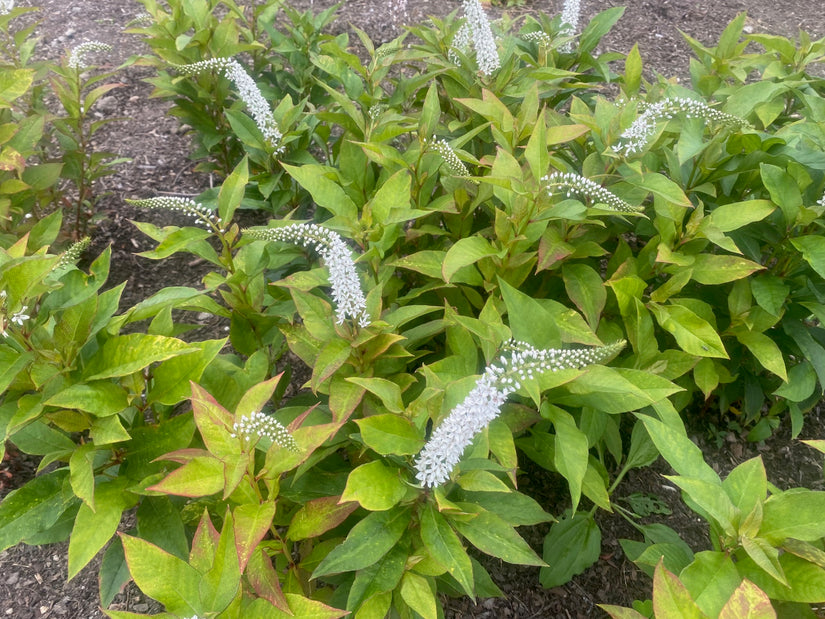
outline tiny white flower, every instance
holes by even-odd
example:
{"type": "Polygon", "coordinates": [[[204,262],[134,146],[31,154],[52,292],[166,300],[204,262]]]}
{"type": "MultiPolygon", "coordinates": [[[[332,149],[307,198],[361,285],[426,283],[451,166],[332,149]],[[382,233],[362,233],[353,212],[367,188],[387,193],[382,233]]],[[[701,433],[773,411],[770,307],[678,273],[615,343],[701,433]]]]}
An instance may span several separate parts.
{"type": "Polygon", "coordinates": [[[0,0],[0,15],[4,15],[9,13],[14,7],[14,0],[0,0]]]}
{"type": "Polygon", "coordinates": [[[251,238],[276,242],[296,242],[308,247],[312,247],[320,254],[328,269],[333,299],[336,305],[337,324],[341,324],[347,317],[354,318],[362,328],[370,325],[370,318],[366,308],[366,301],[350,250],[339,234],[329,229],[315,224],[295,224],[285,227],[262,230],[248,230],[243,233],[251,238]]]}
{"type": "Polygon", "coordinates": [[[85,54],[97,51],[110,51],[113,49],[110,45],[97,41],[88,41],[76,46],[71,52],[68,62],[68,66],[75,69],[82,69],[86,67],[85,54]]]}
{"type": "Polygon", "coordinates": [[[415,460],[416,477],[424,487],[434,487],[446,482],[475,436],[500,414],[501,408],[510,394],[520,389],[521,381],[528,380],[539,374],[567,369],[579,368],[608,359],[624,347],[624,340],[603,347],[572,349],[538,349],[524,342],[513,340],[504,345],[504,352],[510,354],[501,357],[497,363],[488,365],[474,387],[461,403],[457,405],[436,429],[415,460]]]}

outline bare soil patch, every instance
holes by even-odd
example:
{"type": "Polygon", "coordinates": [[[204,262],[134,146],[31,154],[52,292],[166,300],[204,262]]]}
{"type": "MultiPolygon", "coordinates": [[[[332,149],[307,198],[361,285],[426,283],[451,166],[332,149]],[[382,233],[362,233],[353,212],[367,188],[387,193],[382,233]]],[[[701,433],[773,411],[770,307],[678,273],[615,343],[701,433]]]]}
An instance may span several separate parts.
{"type": "MultiPolygon", "coordinates": [[[[135,254],[152,246],[131,224],[131,218],[158,221],[158,214],[138,213],[123,202],[124,198],[153,196],[166,192],[195,195],[220,180],[193,171],[194,163],[187,159],[188,139],[175,120],[165,114],[169,105],[149,97],[152,88],[142,80],[151,75],[150,70],[131,66],[118,74],[121,84],[99,108],[99,114],[128,117],[129,121],[112,124],[96,146],[133,159],[113,176],[103,179],[97,191],[110,193],[100,205],[106,217],[95,231],[91,256],[111,244],[113,252],[110,286],[128,280],[122,308],[128,307],[167,285],[198,285],[203,272],[183,256],[156,263],[135,254]]],[[[687,83],[689,50],[679,30],[711,45],[736,13],[747,10],[752,31],[791,36],[802,28],[814,38],[825,36],[825,13],[808,0],[605,0],[582,3],[582,22],[602,10],[615,6],[627,7],[623,18],[603,43],[604,50],[627,52],[637,42],[650,79],[657,73],[687,83]]],[[[601,514],[603,537],[601,561],[566,586],[546,591],[538,585],[538,571],[485,559],[486,566],[507,597],[493,600],[451,600],[447,608],[447,617],[509,618],[603,616],[596,603],[630,604],[633,599],[649,596],[650,580],[623,556],[618,540],[623,537],[638,539],[638,534],[618,516],[601,514]]],[[[66,582],[66,543],[47,547],[16,546],[0,554],[0,618],[29,619],[50,617],[100,619],[95,562],[70,582],[66,582]]],[[[147,51],[136,37],[122,33],[123,26],[143,10],[136,0],[19,0],[18,5],[40,6],[41,55],[54,59],[85,40],[99,40],[114,45],[109,61],[114,68],[130,56],[147,51]]],[[[821,455],[792,439],[785,426],[765,444],[748,444],[735,434],[723,435],[719,441],[697,436],[709,462],[722,474],[756,454],[763,456],[770,480],[782,489],[800,485],[824,490],[821,455]]],[[[679,531],[696,551],[709,547],[704,525],[680,502],[679,493],[662,478],[668,467],[661,463],[629,475],[616,492],[619,498],[636,492],[651,493],[665,502],[673,513],[656,519],[679,531]]],[[[368,32],[377,43],[393,39],[399,26],[387,18],[386,3],[375,0],[346,0],[334,27],[338,32],[352,24],[368,32]]],[[[554,514],[563,511],[568,494],[565,485],[545,471],[528,467],[520,479],[521,487],[554,514]]],[[[0,498],[32,477],[37,463],[11,449],[0,466],[0,498]]],[[[409,0],[406,21],[415,24],[429,15],[442,16],[460,7],[458,0],[409,0]]],[[[137,612],[155,612],[159,607],[132,586],[117,598],[115,608],[137,612]]],[[[529,0],[509,11],[512,16],[530,11],[561,12],[562,0],[529,0]]],[[[819,409],[808,417],[802,438],[825,437],[824,413],[819,409]]],[[[331,0],[292,0],[295,8],[321,10],[333,4],[331,0]]],[[[539,552],[546,527],[536,527],[523,533],[539,552]]]]}

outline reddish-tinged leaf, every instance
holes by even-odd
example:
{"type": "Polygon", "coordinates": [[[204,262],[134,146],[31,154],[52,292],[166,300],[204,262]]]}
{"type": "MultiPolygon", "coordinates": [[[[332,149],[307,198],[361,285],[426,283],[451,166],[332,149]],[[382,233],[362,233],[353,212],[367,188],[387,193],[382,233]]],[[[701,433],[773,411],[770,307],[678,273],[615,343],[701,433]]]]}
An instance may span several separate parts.
{"type": "Polygon", "coordinates": [[[340,496],[330,496],[312,500],[306,503],[293,517],[287,533],[287,538],[293,541],[316,537],[342,523],[359,505],[355,502],[350,502],[339,504],[340,496]]]}
{"type": "Polygon", "coordinates": [[[211,454],[206,450],[197,448],[186,448],[173,451],[157,458],[152,462],[165,461],[171,461],[183,464],[191,460],[196,457],[207,457],[211,454]]]}
{"type": "Polygon", "coordinates": [[[211,569],[214,559],[215,550],[219,541],[220,535],[213,525],[206,509],[205,509],[197,528],[193,539],[189,559],[189,564],[202,573],[204,573],[211,569]]]}
{"type": "Polygon", "coordinates": [[[776,613],[767,594],[749,580],[745,578],[729,599],[719,614],[719,619],[776,619],[776,613]]]}
{"type": "Polygon", "coordinates": [[[661,559],[655,570],[653,589],[653,601],[654,613],[657,619],[705,619],[706,617],[695,603],[686,588],[675,575],[666,569],[661,559]]]}
{"type": "Polygon", "coordinates": [[[256,549],[249,558],[245,573],[257,596],[265,599],[284,612],[291,613],[289,606],[280,586],[279,578],[268,555],[260,549],[256,549]]]}
{"type": "Polygon", "coordinates": [[[282,376],[282,373],[270,379],[253,386],[244,394],[236,407],[235,418],[237,419],[244,415],[248,416],[253,412],[260,412],[263,407],[271,398],[282,376]]]}
{"type": "Polygon", "coordinates": [[[165,477],[162,481],[146,489],[169,494],[191,497],[200,497],[212,495],[222,491],[225,483],[224,476],[224,464],[219,460],[212,457],[196,457],[191,460],[165,477]]]}
{"type": "Polygon", "coordinates": [[[191,400],[196,424],[206,447],[215,456],[221,458],[228,455],[240,453],[240,440],[231,436],[235,418],[225,409],[207,392],[197,384],[192,383],[192,396],[191,400]]]}
{"type": "Polygon", "coordinates": [[[600,604],[597,606],[605,611],[612,619],[645,619],[645,616],[634,610],[634,609],[610,605],[600,604]]]}
{"type": "Polygon", "coordinates": [[[234,512],[235,541],[241,572],[243,572],[251,556],[260,542],[268,532],[274,516],[276,507],[275,502],[268,502],[260,505],[247,504],[238,506],[234,512]]]}

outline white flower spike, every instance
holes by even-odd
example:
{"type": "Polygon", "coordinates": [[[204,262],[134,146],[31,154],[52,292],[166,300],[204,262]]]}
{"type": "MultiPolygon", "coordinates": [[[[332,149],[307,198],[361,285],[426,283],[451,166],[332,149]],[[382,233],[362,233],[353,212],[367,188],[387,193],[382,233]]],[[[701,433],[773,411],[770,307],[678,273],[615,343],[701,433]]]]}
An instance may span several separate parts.
{"type": "MultiPolygon", "coordinates": [[[[565,36],[573,37],[577,33],[580,11],[580,0],[565,0],[563,7],[561,18],[562,27],[560,33],[565,36]]],[[[567,42],[560,47],[560,51],[564,53],[571,53],[573,50],[572,42],[567,42]]]]}
{"type": "MultiPolygon", "coordinates": [[[[467,50],[471,41],[474,48],[479,69],[484,75],[489,76],[500,67],[500,61],[494,36],[491,29],[489,20],[479,0],[463,0],[462,4],[466,22],[456,34],[451,47],[462,51],[467,50]]],[[[449,56],[451,61],[456,62],[457,56],[453,52],[449,56]]]]}
{"type": "Polygon", "coordinates": [[[247,106],[263,136],[279,153],[283,148],[278,145],[283,136],[275,120],[269,104],[263,96],[255,82],[238,61],[229,57],[220,57],[187,65],[175,65],[176,69],[185,75],[195,75],[207,70],[216,69],[222,70],[225,76],[234,83],[241,98],[247,106]]]}
{"type": "Polygon", "coordinates": [[[475,436],[500,414],[501,408],[508,396],[521,387],[521,382],[542,374],[559,370],[579,368],[606,360],[621,350],[627,343],[623,340],[602,347],[575,349],[538,349],[526,343],[512,340],[505,345],[504,350],[510,356],[502,356],[497,364],[489,364],[473,389],[461,403],[457,405],[436,429],[416,459],[416,477],[424,487],[436,487],[448,480],[452,471],[475,436]]]}
{"type": "Polygon", "coordinates": [[[745,120],[737,116],[719,111],[698,100],[680,97],[664,99],[648,106],[640,116],[621,135],[622,142],[618,144],[618,150],[627,156],[639,153],[643,150],[655,133],[658,122],[671,119],[680,114],[684,114],[686,118],[700,118],[729,127],[737,129],[748,129],[752,126],[745,120]]]}
{"type": "Polygon", "coordinates": [[[631,213],[638,213],[643,210],[642,207],[634,207],[597,183],[587,178],[574,173],[566,172],[557,172],[542,178],[549,196],[553,195],[555,187],[567,187],[566,196],[570,197],[573,192],[579,192],[587,196],[596,202],[602,204],[615,211],[631,213]]]}
{"type": "Polygon", "coordinates": [[[297,444],[287,428],[275,419],[261,412],[254,411],[249,415],[243,415],[233,425],[232,438],[239,437],[254,447],[260,438],[265,437],[284,448],[294,452],[300,451],[297,444]]]}
{"type": "Polygon", "coordinates": [[[100,52],[111,51],[112,47],[110,45],[97,41],[88,41],[77,46],[71,51],[68,62],[68,66],[78,70],[86,68],[85,55],[91,52],[100,52]]]}
{"type": "Polygon", "coordinates": [[[212,210],[189,198],[179,197],[167,197],[163,196],[146,199],[141,199],[133,200],[127,199],[126,202],[137,207],[146,208],[156,208],[174,211],[181,212],[194,218],[201,224],[208,229],[210,228],[214,231],[220,233],[225,231],[223,223],[219,216],[212,210]]]}
{"type": "Polygon", "coordinates": [[[366,308],[366,301],[349,247],[336,232],[316,224],[294,224],[285,227],[262,230],[245,230],[244,235],[250,238],[275,242],[301,243],[304,247],[313,247],[321,256],[329,271],[329,278],[332,289],[332,296],[336,306],[337,323],[342,324],[347,317],[354,319],[362,328],[368,326],[371,321],[366,308]]]}

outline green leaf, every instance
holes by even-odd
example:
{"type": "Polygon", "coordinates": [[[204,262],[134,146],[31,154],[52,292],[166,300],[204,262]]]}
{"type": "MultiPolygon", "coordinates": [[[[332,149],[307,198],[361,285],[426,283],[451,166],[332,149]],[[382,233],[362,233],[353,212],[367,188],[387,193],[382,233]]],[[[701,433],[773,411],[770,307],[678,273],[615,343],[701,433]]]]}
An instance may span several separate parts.
{"type": "Polygon", "coordinates": [[[129,405],[126,391],[122,386],[105,380],[74,384],[60,391],[46,401],[45,405],[79,410],[91,413],[99,417],[103,417],[113,415],[126,409],[129,405]]]}
{"type": "Polygon", "coordinates": [[[152,364],[179,355],[198,351],[196,347],[174,338],[134,333],[125,335],[115,336],[107,339],[100,350],[92,359],[84,371],[84,380],[89,381],[100,379],[126,376],[152,364]]]}
{"type": "Polygon", "coordinates": [[[226,344],[227,339],[220,340],[210,340],[193,343],[189,345],[195,348],[194,352],[182,354],[162,362],[152,370],[152,383],[146,397],[148,403],[157,403],[172,406],[186,399],[191,393],[190,383],[199,381],[206,367],[211,363],[226,344]]]}
{"type": "Polygon", "coordinates": [[[443,261],[442,266],[442,277],[445,282],[449,283],[456,272],[460,269],[475,263],[485,258],[493,256],[499,256],[503,253],[495,248],[488,240],[481,236],[470,236],[462,238],[449,248],[443,261]]]}
{"type": "Polygon", "coordinates": [[[496,515],[477,506],[461,502],[460,507],[465,511],[476,514],[473,518],[467,521],[454,521],[453,524],[460,534],[481,551],[492,556],[500,558],[510,563],[523,565],[542,566],[546,565],[522,538],[518,534],[512,526],[496,515]]]}
{"type": "Polygon", "coordinates": [[[231,173],[223,182],[218,197],[218,212],[221,220],[226,226],[232,219],[235,211],[240,205],[242,201],[249,176],[248,171],[248,160],[245,155],[231,173]]]}
{"type": "Polygon", "coordinates": [[[790,586],[779,562],[779,550],[770,545],[766,540],[759,538],[754,539],[746,536],[740,536],[739,540],[742,547],[747,554],[753,561],[757,565],[772,577],[785,586],[790,586]]]}
{"type": "Polygon", "coordinates": [[[424,444],[424,440],[410,420],[399,415],[386,413],[355,420],[360,430],[362,439],[366,445],[381,455],[413,455],[419,453],[424,444]]]}
{"type": "Polygon", "coordinates": [[[820,277],[825,278],[825,242],[821,235],[810,235],[806,236],[801,236],[791,239],[791,243],[796,249],[802,253],[803,258],[816,272],[820,277]]]}
{"type": "Polygon", "coordinates": [[[728,255],[700,254],[695,256],[692,266],[692,278],[701,284],[710,285],[716,285],[744,278],[758,270],[765,268],[759,264],[739,257],[728,255]]]}
{"type": "Polygon", "coordinates": [[[552,316],[538,301],[514,288],[499,277],[499,284],[508,315],[511,330],[513,338],[529,343],[540,349],[561,346],[561,341],[559,330],[552,316]]]}
{"type": "Polygon", "coordinates": [[[662,455],[678,474],[704,480],[712,484],[718,484],[721,491],[721,480],[715,472],[705,461],[701,450],[687,436],[683,427],[675,428],[649,416],[639,416],[639,420],[642,421],[650,437],[662,455]]]}
{"type": "Polygon", "coordinates": [[[400,501],[406,494],[406,486],[397,468],[386,466],[381,460],[376,460],[357,467],[350,472],[344,491],[341,497],[341,501],[356,501],[369,511],[382,511],[390,509],[400,501]]]}
{"type": "Polygon", "coordinates": [[[245,570],[247,563],[263,538],[268,533],[275,514],[276,504],[273,500],[259,505],[251,504],[245,504],[237,506],[233,513],[235,530],[234,537],[241,573],[245,570]]]}
{"type": "MultiPolygon", "coordinates": [[[[736,330],[736,336],[737,340],[744,345],[764,368],[780,377],[785,381],[789,380],[788,375],[781,350],[775,342],[767,335],[754,331],[744,331],[736,330]]],[[[779,387],[782,389],[784,385],[779,387]]]]}
{"type": "Polygon", "coordinates": [[[95,486],[94,471],[94,462],[96,450],[94,443],[87,443],[78,447],[72,454],[69,459],[70,481],[73,492],[93,511],[95,510],[94,497],[95,486]]]}
{"type": "Polygon", "coordinates": [[[99,592],[101,605],[104,609],[109,606],[115,597],[131,579],[120,538],[116,537],[107,548],[103,556],[99,573],[99,592]]]}
{"type": "Polygon", "coordinates": [[[661,198],[667,202],[674,205],[686,208],[692,207],[692,204],[683,191],[676,183],[665,176],[655,172],[650,172],[645,174],[641,179],[631,179],[629,182],[652,193],[656,196],[661,198]]]}
{"type": "MultiPolygon", "coordinates": [[[[249,607],[245,610],[244,619],[294,619],[299,617],[309,619],[337,619],[350,613],[331,607],[319,601],[308,598],[298,594],[290,593],[285,593],[285,597],[289,606],[290,612],[286,612],[268,604],[262,608],[261,613],[254,616],[247,611],[249,607]]],[[[255,603],[266,601],[258,599],[255,603]]]]}
{"type": "Polygon", "coordinates": [[[470,491],[479,491],[507,493],[512,492],[511,488],[495,475],[491,472],[479,469],[473,469],[461,473],[457,480],[459,485],[463,490],[470,491]]]}
{"type": "Polygon", "coordinates": [[[714,328],[706,321],[685,306],[673,304],[669,305],[662,305],[650,302],[648,306],[662,328],[672,334],[680,347],[687,353],[702,357],[729,358],[721,339],[714,328]]]}
{"type": "Polygon", "coordinates": [[[400,591],[401,597],[409,607],[424,619],[438,619],[438,614],[437,609],[439,605],[436,599],[435,594],[427,579],[411,571],[404,572],[401,582],[400,591]]]}
{"type": "Polygon", "coordinates": [[[653,593],[653,604],[655,616],[659,619],[707,619],[693,600],[688,591],[675,575],[668,571],[661,561],[654,572],[653,593]]]}
{"type": "Polygon", "coordinates": [[[737,230],[749,224],[762,220],[776,210],[776,206],[769,200],[747,200],[742,202],[737,202],[718,206],[708,215],[704,221],[723,232],[729,232],[737,230]]]}
{"type": "Polygon", "coordinates": [[[55,523],[66,508],[72,496],[68,481],[69,471],[65,468],[43,475],[37,476],[20,488],[12,491],[0,503],[0,552],[15,545],[27,537],[47,529],[55,523]]]}
{"type": "Polygon", "coordinates": [[[168,611],[183,616],[189,616],[207,611],[200,603],[199,586],[203,576],[186,562],[154,545],[141,539],[121,534],[121,539],[130,573],[138,587],[147,595],[165,605],[168,611]]]}
{"type": "Polygon", "coordinates": [[[0,74],[0,109],[11,107],[13,101],[27,92],[33,81],[35,73],[34,69],[9,69],[5,68],[0,74]]]}
{"type": "Polygon", "coordinates": [[[187,559],[189,552],[189,547],[183,522],[179,508],[175,506],[167,496],[150,496],[143,498],[136,514],[137,520],[137,533],[142,539],[155,544],[167,551],[182,559],[187,559]]]}
{"type": "Polygon", "coordinates": [[[597,604],[598,607],[603,610],[613,619],[645,619],[645,615],[643,615],[634,609],[605,604],[597,604]]]}
{"type": "Polygon", "coordinates": [[[358,504],[354,502],[350,503],[341,503],[339,495],[313,499],[304,504],[292,517],[286,536],[288,540],[297,541],[317,537],[340,524],[354,511],[358,508],[358,504]]]}
{"type": "Polygon", "coordinates": [[[597,13],[584,28],[579,39],[578,50],[579,54],[585,54],[595,49],[604,35],[608,33],[624,13],[626,7],[614,7],[597,13]]]}
{"type": "Polygon", "coordinates": [[[401,389],[398,384],[383,378],[373,378],[347,377],[346,380],[365,389],[379,398],[386,409],[394,413],[403,414],[405,407],[402,400],[401,389]]]}
{"type": "Polygon", "coordinates": [[[226,609],[233,599],[237,596],[241,581],[241,573],[239,563],[239,549],[236,545],[234,520],[231,512],[227,509],[221,533],[215,548],[214,558],[211,567],[202,575],[202,579],[199,585],[199,595],[202,605],[211,610],[220,612],[226,609]]]}
{"type": "Polygon", "coordinates": [[[208,496],[223,491],[225,483],[223,462],[211,456],[199,456],[193,458],[177,469],[173,471],[160,482],[148,488],[153,491],[182,496],[193,497],[208,496]]]}
{"type": "Polygon", "coordinates": [[[341,368],[349,359],[353,351],[351,343],[347,339],[341,338],[333,338],[326,343],[318,356],[314,366],[310,382],[310,386],[313,391],[317,391],[321,384],[341,368]]]}
{"type": "Polygon", "coordinates": [[[552,516],[541,507],[537,501],[526,495],[516,491],[500,492],[470,491],[465,490],[461,494],[462,500],[476,504],[497,515],[513,526],[534,525],[554,520],[552,516]]]}
{"type": "Polygon", "coordinates": [[[341,220],[355,222],[359,220],[357,206],[338,183],[330,179],[329,175],[335,173],[331,169],[318,165],[306,165],[298,167],[282,163],[283,168],[305,189],[311,194],[315,203],[327,210],[341,220]]]}
{"type": "Polygon", "coordinates": [[[567,517],[553,524],[544,542],[543,556],[548,566],[540,570],[540,582],[546,589],[560,586],[570,581],[572,577],[584,571],[597,561],[601,550],[601,533],[591,514],[580,511],[571,517],[567,517]]]}
{"type": "Polygon", "coordinates": [[[711,518],[718,524],[727,535],[735,536],[735,527],[737,515],[736,509],[730,499],[717,480],[712,482],[683,476],[664,476],[680,487],[688,496],[692,504],[692,508],[701,510],[706,517],[711,518]]]}
{"type": "Polygon", "coordinates": [[[68,555],[68,579],[72,578],[95,557],[97,553],[112,537],[116,532],[123,511],[127,506],[127,502],[124,496],[124,478],[115,481],[100,483],[95,490],[95,512],[85,503],[79,509],[69,542],[68,555]]]}
{"type": "Polygon", "coordinates": [[[662,400],[682,389],[664,378],[646,371],[591,365],[577,379],[567,384],[566,389],[570,395],[559,395],[555,401],[560,404],[585,405],[607,413],[619,413],[635,410],[662,400]]]}
{"type": "Polygon", "coordinates": [[[395,508],[387,511],[372,512],[352,528],[344,542],[334,548],[318,565],[312,575],[313,578],[335,573],[358,570],[373,564],[386,554],[401,538],[409,523],[411,515],[408,508],[395,508]]]}
{"type": "Polygon", "coordinates": [[[588,466],[589,444],[587,437],[577,426],[573,417],[564,410],[554,406],[547,407],[549,418],[553,423],[556,434],[555,443],[555,456],[554,461],[556,468],[568,482],[572,501],[571,511],[575,512],[581,497],[582,485],[588,466]]]}
{"type": "Polygon", "coordinates": [[[825,536],[825,520],[822,516],[825,511],[825,492],[802,489],[795,489],[778,494],[774,494],[765,501],[763,513],[762,524],[759,530],[759,536],[775,545],[779,545],[787,538],[793,538],[798,540],[812,542],[825,536]]]}
{"type": "Polygon", "coordinates": [[[741,578],[731,558],[727,553],[719,551],[703,551],[696,554],[692,563],[682,570],[680,574],[680,579],[694,598],[696,603],[704,613],[710,617],[717,617],[719,613],[733,592],[740,583],[741,578]]]}
{"type": "Polygon", "coordinates": [[[743,518],[753,510],[756,504],[764,501],[767,496],[767,476],[761,457],[755,457],[744,462],[734,468],[722,483],[723,488],[743,518]]]}
{"type": "Polygon", "coordinates": [[[777,615],[767,594],[760,589],[753,583],[745,578],[732,595],[719,614],[718,619],[776,619],[777,615]]]}
{"type": "Polygon", "coordinates": [[[780,167],[762,162],[760,166],[760,172],[763,183],[770,193],[771,200],[781,208],[785,216],[785,221],[788,226],[794,225],[803,202],[802,196],[796,181],[793,177],[780,167]]]}
{"type": "Polygon", "coordinates": [[[466,594],[470,597],[474,597],[474,581],[471,561],[459,539],[442,514],[437,510],[433,504],[426,504],[421,516],[421,538],[430,555],[448,571],[459,583],[466,594]]]}
{"type": "Polygon", "coordinates": [[[643,468],[653,463],[660,456],[659,451],[651,439],[644,425],[641,420],[637,420],[632,429],[630,446],[625,464],[625,468],[643,468]]]}
{"type": "Polygon", "coordinates": [[[599,274],[591,267],[585,264],[564,264],[562,271],[566,291],[569,297],[582,312],[591,328],[596,329],[602,311],[606,302],[606,287],[599,274]]]}
{"type": "Polygon", "coordinates": [[[636,43],[627,55],[625,59],[625,67],[623,88],[625,95],[629,97],[638,93],[641,84],[642,70],[642,59],[638,47],[638,43],[636,43]]]}

